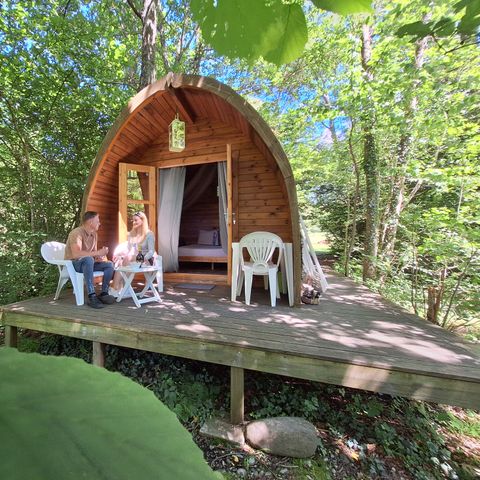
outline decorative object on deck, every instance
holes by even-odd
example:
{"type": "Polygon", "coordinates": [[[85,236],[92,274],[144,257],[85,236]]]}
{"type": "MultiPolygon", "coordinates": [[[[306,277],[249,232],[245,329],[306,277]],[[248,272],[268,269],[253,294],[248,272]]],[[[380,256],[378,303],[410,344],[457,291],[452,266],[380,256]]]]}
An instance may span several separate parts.
{"type": "Polygon", "coordinates": [[[317,290],[313,287],[313,280],[311,277],[307,276],[304,281],[302,285],[302,295],[301,297],[302,303],[307,304],[318,305],[320,302],[320,298],[321,292],[317,290]]]}
{"type": "Polygon", "coordinates": [[[302,458],[313,456],[319,443],[315,426],[303,418],[295,417],[277,417],[267,419],[254,421],[248,424],[245,429],[245,435],[247,443],[254,447],[275,455],[302,458]]]}
{"type": "MultiPolygon", "coordinates": [[[[72,261],[64,259],[66,244],[58,242],[52,241],[43,244],[41,248],[41,254],[45,261],[58,267],[59,271],[59,279],[54,299],[55,300],[59,299],[60,292],[64,285],[70,280],[72,284],[74,293],[76,300],[76,304],[80,306],[84,305],[84,277],[83,273],[78,272],[74,269],[72,261]]],[[[94,277],[102,277],[104,273],[99,271],[93,273],[94,277]]]]}
{"type": "Polygon", "coordinates": [[[169,128],[169,150],[172,152],[180,152],[184,150],[186,142],[185,140],[186,134],[185,122],[181,121],[177,112],[175,119],[170,123],[169,128]]]}
{"type": "Polygon", "coordinates": [[[105,138],[92,167],[83,198],[82,209],[99,211],[105,227],[99,233],[99,243],[113,246],[127,238],[129,212],[140,209],[144,211],[157,238],[156,251],[163,256],[165,278],[173,283],[190,282],[230,283],[232,276],[232,245],[249,233],[262,229],[270,231],[292,246],[291,276],[292,286],[289,292],[296,304],[300,304],[301,270],[301,240],[296,188],[292,169],[285,153],[271,129],[249,103],[229,87],[211,78],[200,76],[169,73],[167,76],[150,85],[135,95],[121,113],[105,138]],[[221,246],[225,254],[205,261],[225,261],[227,268],[210,281],[208,272],[178,272],[178,246],[196,244],[199,232],[206,229],[219,230],[221,246]],[[186,170],[184,182],[179,185],[180,198],[173,204],[181,206],[170,219],[165,209],[172,202],[165,189],[170,183],[165,172],[180,170],[183,166],[186,170]],[[189,142],[182,145],[182,151],[171,151],[166,140],[172,118],[177,112],[185,127],[183,134],[189,133],[189,142]],[[201,173],[199,187],[191,189],[197,192],[203,183],[208,186],[203,197],[182,210],[182,203],[188,204],[185,193],[193,177],[203,167],[209,167],[201,171],[214,170],[208,175],[201,173]],[[165,242],[163,235],[167,238],[175,241],[165,242]]]}
{"type": "Polygon", "coordinates": [[[214,286],[216,285],[208,284],[201,284],[185,283],[181,283],[183,284],[178,284],[174,285],[174,287],[184,289],[199,290],[203,290],[207,291],[211,290],[216,287],[214,286]]]}
{"type": "Polygon", "coordinates": [[[250,305],[251,292],[254,274],[264,276],[265,288],[269,287],[272,308],[276,305],[276,297],[280,297],[279,290],[277,283],[277,276],[284,248],[282,239],[276,234],[269,232],[252,232],[241,239],[239,243],[239,256],[240,260],[239,281],[239,289],[240,291],[244,276],[245,290],[245,296],[246,304],[250,305]],[[247,250],[250,260],[245,262],[243,248],[247,250]],[[277,252],[277,258],[275,262],[272,261],[275,252],[277,252]]]}

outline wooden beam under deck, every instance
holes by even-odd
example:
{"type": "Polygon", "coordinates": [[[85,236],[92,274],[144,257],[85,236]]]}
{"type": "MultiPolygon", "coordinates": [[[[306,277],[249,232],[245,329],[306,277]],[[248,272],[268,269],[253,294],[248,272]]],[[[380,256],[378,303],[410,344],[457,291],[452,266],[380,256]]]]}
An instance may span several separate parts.
{"type": "Polygon", "coordinates": [[[87,307],[75,307],[72,293],[66,291],[57,302],[47,298],[34,299],[3,307],[2,323],[7,326],[24,328],[86,339],[95,342],[134,348],[224,365],[232,367],[232,420],[243,415],[243,370],[255,370],[372,391],[476,409],[480,409],[480,362],[478,356],[468,350],[460,338],[390,304],[366,289],[342,277],[329,275],[330,290],[323,295],[319,306],[305,306],[293,309],[286,306],[286,300],[282,299],[277,308],[271,308],[262,288],[252,291],[252,307],[240,302],[230,302],[228,289],[219,286],[210,292],[194,293],[170,289],[163,297],[163,302],[136,309],[130,299],[105,308],[100,313],[87,307]]]}

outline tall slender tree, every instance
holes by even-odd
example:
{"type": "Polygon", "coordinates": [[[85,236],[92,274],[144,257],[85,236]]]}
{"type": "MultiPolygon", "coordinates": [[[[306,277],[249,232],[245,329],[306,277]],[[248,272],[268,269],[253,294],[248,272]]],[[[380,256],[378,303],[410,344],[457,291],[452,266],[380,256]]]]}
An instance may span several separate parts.
{"type": "Polygon", "coordinates": [[[363,71],[364,88],[366,93],[363,98],[362,113],[363,159],[363,168],[366,188],[365,211],[365,239],[363,263],[363,280],[376,279],[376,264],[378,252],[379,201],[380,195],[379,158],[376,151],[375,130],[375,109],[370,92],[373,76],[373,69],[371,65],[372,51],[372,38],[373,28],[365,23],[362,27],[361,60],[363,71]]]}

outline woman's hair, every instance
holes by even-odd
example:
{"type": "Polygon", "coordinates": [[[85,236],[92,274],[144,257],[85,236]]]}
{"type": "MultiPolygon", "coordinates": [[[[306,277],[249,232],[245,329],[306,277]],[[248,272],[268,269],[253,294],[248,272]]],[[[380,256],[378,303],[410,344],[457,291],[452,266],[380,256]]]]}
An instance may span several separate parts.
{"type": "Polygon", "coordinates": [[[134,226],[131,231],[141,238],[140,242],[143,242],[149,230],[149,226],[147,217],[146,216],[143,212],[137,212],[132,216],[136,216],[138,217],[142,220],[142,224],[138,232],[135,228],[134,226]]]}

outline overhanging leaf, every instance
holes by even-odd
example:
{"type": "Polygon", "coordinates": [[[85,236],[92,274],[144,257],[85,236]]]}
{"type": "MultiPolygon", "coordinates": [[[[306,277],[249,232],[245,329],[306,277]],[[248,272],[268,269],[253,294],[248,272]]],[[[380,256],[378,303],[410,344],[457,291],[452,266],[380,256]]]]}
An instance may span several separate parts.
{"type": "Polygon", "coordinates": [[[286,5],[280,0],[220,0],[191,0],[191,7],[193,16],[200,26],[204,38],[219,54],[234,58],[240,57],[252,62],[262,56],[277,64],[285,63],[298,57],[302,52],[307,39],[306,23],[303,11],[299,5],[286,5]]]}
{"type": "Polygon", "coordinates": [[[431,34],[431,28],[429,24],[426,24],[421,21],[417,21],[412,23],[404,25],[398,29],[396,33],[399,37],[410,35],[421,37],[431,34]]]}
{"type": "Polygon", "coordinates": [[[277,65],[281,65],[292,61],[300,55],[308,38],[307,27],[303,11],[299,5],[282,5],[279,10],[275,9],[273,14],[276,19],[275,25],[270,32],[265,32],[266,51],[269,45],[274,46],[267,53],[263,55],[265,59],[277,65]]]}
{"type": "Polygon", "coordinates": [[[480,14],[474,17],[469,15],[467,9],[467,12],[462,18],[458,26],[458,31],[463,34],[468,35],[472,35],[476,33],[480,24],[480,14]]]}
{"type": "Polygon", "coordinates": [[[433,27],[433,30],[436,36],[445,37],[445,36],[449,36],[453,34],[455,30],[455,23],[452,19],[448,18],[443,18],[437,22],[433,27]]]}
{"type": "Polygon", "coordinates": [[[370,0],[312,0],[312,2],[316,7],[343,15],[355,13],[367,12],[368,13],[373,11],[370,0]]]}
{"type": "Polygon", "coordinates": [[[2,406],[0,410],[0,463],[2,467],[2,477],[10,480],[39,479],[110,479],[114,480],[149,479],[213,479],[218,478],[205,462],[201,452],[172,412],[159,401],[151,392],[123,376],[89,365],[78,359],[62,357],[48,357],[35,354],[25,354],[9,348],[0,348],[0,389],[2,397],[2,406]]]}

